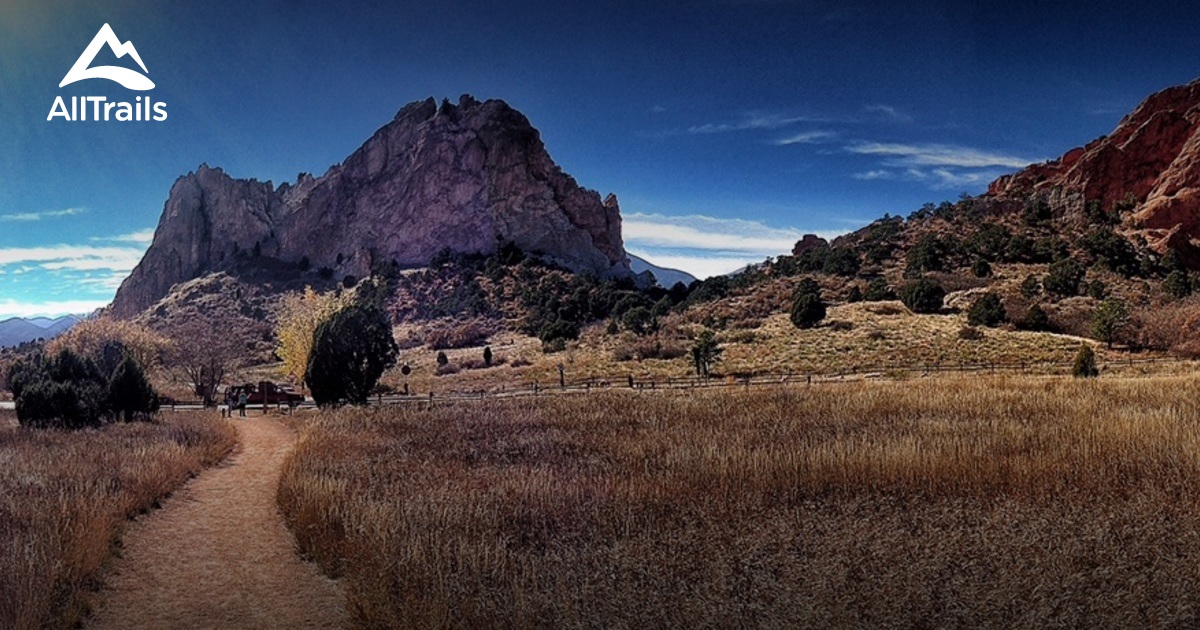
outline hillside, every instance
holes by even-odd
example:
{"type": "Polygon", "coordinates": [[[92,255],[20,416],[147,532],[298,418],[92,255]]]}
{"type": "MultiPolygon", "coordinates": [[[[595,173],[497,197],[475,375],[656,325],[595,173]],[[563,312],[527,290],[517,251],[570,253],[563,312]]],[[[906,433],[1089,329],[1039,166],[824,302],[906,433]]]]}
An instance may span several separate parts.
{"type": "MultiPolygon", "coordinates": [[[[887,216],[832,242],[806,235],[791,251],[737,274],[662,288],[634,282],[642,263],[624,255],[615,275],[509,240],[493,239],[492,248],[465,252],[444,248],[422,263],[375,259],[372,247],[349,248],[331,267],[318,251],[302,265],[279,257],[282,240],[250,250],[236,242],[220,269],[180,283],[138,318],[167,332],[173,320],[220,319],[216,327],[238,332],[258,361],[269,361],[277,296],[311,285],[320,291],[352,290],[365,270],[355,267],[371,256],[370,273],[386,281],[393,292],[387,304],[403,351],[401,361],[415,369],[410,384],[434,390],[497,386],[512,381],[557,382],[560,369],[574,379],[683,378],[696,370],[689,350],[703,332],[712,331],[725,351],[714,373],[743,376],[921,368],[932,365],[1069,363],[1083,338],[1100,338],[1102,362],[1132,350],[1200,354],[1200,303],[1189,296],[1200,281],[1189,268],[1187,251],[1145,229],[1145,218],[1161,205],[1168,181],[1188,188],[1189,141],[1146,145],[1165,121],[1191,120],[1200,92],[1189,85],[1152,96],[1109,135],[1052,163],[1036,165],[995,182],[985,195],[924,206],[905,217],[887,216]],[[815,280],[829,313],[815,328],[798,331],[787,318],[796,291],[805,279],[815,280]],[[896,299],[918,279],[932,280],[947,293],[940,309],[917,314],[896,299]],[[988,293],[999,299],[999,320],[975,326],[967,312],[988,293]],[[1110,332],[1098,335],[1093,321],[1102,306],[1119,313],[1110,332]],[[496,346],[497,366],[482,365],[483,346],[496,346]],[[437,352],[448,353],[448,365],[434,363],[437,352]],[[1129,186],[1132,194],[1112,193],[1129,186]]],[[[411,105],[396,120],[422,119],[417,128],[426,134],[481,108],[509,112],[506,106],[465,101],[460,108],[411,105]]],[[[239,182],[235,189],[273,195],[271,186],[239,182]]],[[[222,173],[206,170],[189,178],[234,182],[222,173]]],[[[178,197],[173,193],[163,225],[175,225],[178,197]]],[[[143,264],[151,269],[167,249],[152,247],[143,264]]],[[[137,271],[121,291],[128,296],[140,293],[137,271]]],[[[219,200],[199,206],[233,213],[233,206],[219,200]]],[[[591,233],[565,227],[566,241],[591,233]]],[[[533,220],[525,211],[512,208],[510,217],[533,220]]],[[[1190,230],[1184,223],[1170,227],[1175,235],[1190,230]]],[[[621,243],[618,223],[608,242],[621,243]]],[[[379,143],[387,127],[361,151],[379,143]]]]}

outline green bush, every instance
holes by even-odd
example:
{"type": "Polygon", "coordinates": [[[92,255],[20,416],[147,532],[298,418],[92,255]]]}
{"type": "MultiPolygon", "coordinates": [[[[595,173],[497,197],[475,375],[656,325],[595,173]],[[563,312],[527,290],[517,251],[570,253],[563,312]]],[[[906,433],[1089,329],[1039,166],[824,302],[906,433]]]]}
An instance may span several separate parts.
{"type": "Polygon", "coordinates": [[[1051,328],[1048,316],[1042,307],[1037,304],[1033,304],[1028,310],[1025,316],[1018,325],[1022,330],[1036,331],[1049,331],[1051,328]]]}
{"type": "Polygon", "coordinates": [[[157,412],[159,408],[159,401],[157,396],[139,364],[131,357],[127,356],[117,366],[110,376],[108,383],[108,406],[114,416],[128,422],[140,417],[147,417],[157,412]]]}
{"type": "Polygon", "coordinates": [[[23,427],[77,429],[99,426],[111,417],[109,380],[97,367],[93,360],[65,349],[52,358],[38,357],[28,362],[19,362],[10,370],[9,379],[15,400],[18,420],[23,427]]]}
{"type": "Polygon", "coordinates": [[[1020,288],[1022,295],[1028,298],[1034,298],[1041,294],[1042,289],[1042,285],[1037,276],[1030,274],[1022,281],[1020,288]]]}
{"type": "Polygon", "coordinates": [[[798,293],[794,298],[790,313],[791,322],[798,328],[803,329],[812,328],[825,318],[827,311],[827,307],[819,295],[814,293],[798,293]]]}
{"type": "Polygon", "coordinates": [[[1072,374],[1076,378],[1093,378],[1099,375],[1094,352],[1090,346],[1086,344],[1082,344],[1076,356],[1073,366],[1072,374]]]}
{"type": "Polygon", "coordinates": [[[1042,284],[1046,292],[1058,297],[1068,297],[1078,295],[1086,270],[1077,262],[1069,258],[1065,258],[1054,263],[1050,266],[1048,274],[1042,284]]]}
{"type": "Polygon", "coordinates": [[[1007,321],[1007,314],[1000,298],[996,293],[987,292],[974,302],[968,312],[968,323],[973,326],[980,326],[995,327],[1007,321]]]}
{"type": "Polygon", "coordinates": [[[1186,271],[1176,269],[1170,272],[1164,280],[1162,286],[1165,293],[1175,299],[1182,299],[1192,294],[1193,288],[1191,281],[1186,271]]]}
{"type": "Polygon", "coordinates": [[[985,259],[979,258],[974,261],[971,268],[972,275],[978,278],[986,278],[991,276],[993,272],[990,264],[985,259]]]}
{"type": "Polygon", "coordinates": [[[941,311],[944,302],[945,292],[941,285],[929,278],[922,278],[916,281],[906,284],[901,293],[900,298],[906,307],[915,313],[936,313],[941,311]]]}
{"type": "Polygon", "coordinates": [[[896,299],[896,296],[884,278],[880,277],[874,279],[868,284],[867,289],[863,296],[865,301],[887,301],[896,299]]]}
{"type": "Polygon", "coordinates": [[[316,403],[322,407],[347,403],[365,406],[372,390],[384,372],[395,364],[398,352],[390,322],[383,310],[374,305],[353,304],[339,311],[318,326],[314,334],[314,342],[305,379],[316,403]]]}

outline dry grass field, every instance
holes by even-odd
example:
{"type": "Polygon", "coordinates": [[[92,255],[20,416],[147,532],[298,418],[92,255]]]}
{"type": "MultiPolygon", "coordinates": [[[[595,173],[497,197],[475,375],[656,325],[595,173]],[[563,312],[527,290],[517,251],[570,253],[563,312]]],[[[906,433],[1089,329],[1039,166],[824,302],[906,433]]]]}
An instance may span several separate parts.
{"type": "Polygon", "coordinates": [[[345,410],[313,417],[285,468],[277,500],[302,549],[329,573],[343,576],[351,612],[364,627],[809,627],[820,626],[1090,627],[1193,626],[1200,622],[1200,379],[1184,377],[1074,381],[1065,378],[994,378],[848,384],[684,395],[645,392],[459,404],[423,411],[412,409],[345,410]]]}
{"type": "Polygon", "coordinates": [[[215,421],[211,414],[166,414],[160,423],[116,424],[103,429],[74,432],[19,430],[12,411],[0,412],[0,450],[0,628],[73,627],[87,612],[89,595],[97,585],[97,572],[116,549],[117,537],[128,517],[148,510],[199,470],[224,459],[236,443],[236,434],[229,424],[215,421]]]}

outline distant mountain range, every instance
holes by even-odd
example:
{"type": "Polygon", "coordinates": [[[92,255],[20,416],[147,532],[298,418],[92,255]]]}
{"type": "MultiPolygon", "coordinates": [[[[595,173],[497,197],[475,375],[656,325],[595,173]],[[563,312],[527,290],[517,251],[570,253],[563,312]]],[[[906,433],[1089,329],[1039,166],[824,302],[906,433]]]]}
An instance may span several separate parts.
{"type": "Polygon", "coordinates": [[[51,339],[67,331],[83,318],[73,315],[68,315],[53,319],[41,317],[28,319],[20,318],[12,318],[0,321],[0,347],[9,347],[40,339],[51,339]]]}
{"type": "Polygon", "coordinates": [[[632,271],[636,274],[640,274],[646,271],[652,273],[657,283],[661,287],[669,289],[681,281],[686,287],[698,279],[694,276],[682,270],[660,267],[646,260],[632,254],[627,253],[632,271]]]}

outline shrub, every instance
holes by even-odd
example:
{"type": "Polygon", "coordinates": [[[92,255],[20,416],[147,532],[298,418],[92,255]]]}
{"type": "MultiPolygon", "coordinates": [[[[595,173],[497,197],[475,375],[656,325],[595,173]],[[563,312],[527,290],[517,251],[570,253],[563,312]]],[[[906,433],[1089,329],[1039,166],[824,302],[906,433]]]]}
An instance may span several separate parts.
{"type": "Polygon", "coordinates": [[[946,292],[937,282],[929,278],[922,278],[916,281],[908,283],[902,290],[900,298],[904,305],[915,313],[937,313],[942,309],[946,292]]]}
{"type": "Polygon", "coordinates": [[[863,301],[864,297],[862,290],[860,289],[858,285],[853,285],[849,291],[846,298],[847,303],[855,303],[863,301]]]}
{"type": "Polygon", "coordinates": [[[1020,286],[1020,290],[1023,296],[1031,299],[1040,295],[1042,289],[1042,285],[1037,276],[1030,274],[1023,281],[1020,286]]]}
{"type": "Polygon", "coordinates": [[[657,327],[656,319],[651,309],[644,306],[637,306],[628,310],[621,315],[621,322],[625,329],[630,331],[639,336],[645,335],[654,331],[657,327]]]}
{"type": "Polygon", "coordinates": [[[19,361],[10,368],[8,379],[13,392],[20,424],[28,427],[75,429],[99,426],[113,418],[129,421],[154,414],[158,408],[157,396],[137,361],[117,343],[104,346],[117,355],[108,358],[103,368],[90,358],[64,348],[48,360],[42,354],[29,361],[19,361]]]}
{"type": "Polygon", "coordinates": [[[580,333],[578,325],[572,322],[560,319],[543,326],[538,335],[539,339],[545,344],[560,341],[573,340],[578,338],[580,333]]]}
{"type": "Polygon", "coordinates": [[[906,275],[912,276],[929,271],[938,271],[942,270],[947,248],[945,244],[934,235],[925,235],[914,246],[909,249],[906,255],[906,275]]]}
{"type": "Polygon", "coordinates": [[[1028,309],[1025,316],[1019,323],[1019,328],[1031,331],[1046,331],[1050,330],[1050,323],[1047,315],[1040,305],[1035,304],[1028,309]]]}
{"type": "Polygon", "coordinates": [[[825,318],[827,311],[826,306],[818,294],[812,293],[798,293],[795,297],[790,312],[790,317],[792,322],[797,328],[804,329],[812,328],[825,318]]]}
{"type": "Polygon", "coordinates": [[[1098,279],[1091,281],[1087,286],[1087,290],[1088,296],[1098,300],[1103,300],[1107,295],[1107,288],[1104,282],[1098,279]]]}
{"type": "Polygon", "coordinates": [[[493,354],[492,350],[490,346],[486,346],[483,351],[482,356],[485,367],[491,367],[493,363],[493,354]]]}
{"type": "Polygon", "coordinates": [[[1165,293],[1175,299],[1182,299],[1190,295],[1193,290],[1192,284],[1188,275],[1185,271],[1176,269],[1170,272],[1163,281],[1162,288],[1165,293]]]}
{"type": "Polygon", "coordinates": [[[822,271],[827,274],[845,277],[852,277],[858,273],[861,265],[857,252],[850,248],[846,247],[835,247],[830,249],[822,267],[822,271]]]}
{"type": "Polygon", "coordinates": [[[1099,375],[1094,352],[1090,346],[1085,343],[1081,345],[1074,361],[1072,373],[1075,378],[1093,378],[1099,375]]]}
{"type": "Polygon", "coordinates": [[[383,372],[395,365],[398,350],[387,315],[378,306],[354,304],[338,311],[319,326],[314,334],[314,342],[306,376],[306,382],[316,403],[321,407],[346,403],[364,405],[383,372]]]}
{"type": "Polygon", "coordinates": [[[444,351],[439,351],[436,356],[436,362],[439,368],[447,365],[449,361],[447,356],[444,351]]]}
{"type": "Polygon", "coordinates": [[[993,292],[987,292],[974,302],[968,312],[968,323],[973,326],[980,326],[995,327],[1007,321],[1007,314],[999,296],[993,292]]]}
{"type": "Polygon", "coordinates": [[[1077,262],[1069,258],[1065,258],[1054,263],[1050,266],[1048,274],[1042,283],[1045,290],[1052,295],[1059,297],[1068,297],[1078,295],[1080,286],[1085,274],[1085,269],[1077,262]]]}
{"type": "Polygon", "coordinates": [[[971,271],[974,276],[978,278],[983,278],[990,277],[993,273],[990,265],[987,260],[980,258],[975,260],[971,267],[971,271]]]}
{"type": "Polygon", "coordinates": [[[863,296],[865,301],[887,301],[896,299],[895,295],[884,278],[880,277],[874,279],[869,283],[866,291],[863,296]]]}
{"type": "Polygon", "coordinates": [[[139,417],[147,417],[157,412],[159,407],[158,398],[140,366],[132,357],[126,356],[112,373],[108,383],[108,406],[112,413],[127,422],[139,417]]]}

